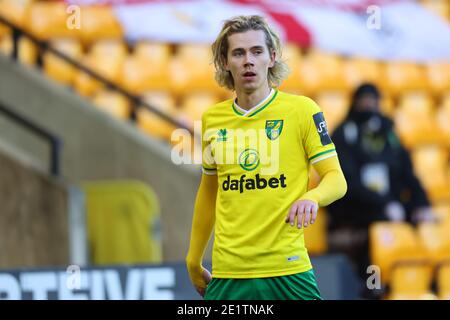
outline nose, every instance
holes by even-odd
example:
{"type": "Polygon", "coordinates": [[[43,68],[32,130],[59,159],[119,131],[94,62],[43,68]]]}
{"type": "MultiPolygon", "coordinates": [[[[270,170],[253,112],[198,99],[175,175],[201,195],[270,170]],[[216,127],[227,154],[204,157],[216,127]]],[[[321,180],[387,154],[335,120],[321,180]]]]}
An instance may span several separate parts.
{"type": "Polygon", "coordinates": [[[249,66],[253,66],[254,64],[253,57],[251,53],[246,53],[245,56],[244,61],[244,65],[245,67],[249,66]]]}

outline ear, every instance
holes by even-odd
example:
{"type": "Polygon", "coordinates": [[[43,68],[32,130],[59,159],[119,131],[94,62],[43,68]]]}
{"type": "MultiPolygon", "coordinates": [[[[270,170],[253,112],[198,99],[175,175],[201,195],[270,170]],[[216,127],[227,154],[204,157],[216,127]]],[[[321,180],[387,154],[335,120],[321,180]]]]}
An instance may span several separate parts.
{"type": "Polygon", "coordinates": [[[270,59],[269,68],[272,68],[275,64],[276,54],[275,50],[272,50],[271,52],[270,59]]]}

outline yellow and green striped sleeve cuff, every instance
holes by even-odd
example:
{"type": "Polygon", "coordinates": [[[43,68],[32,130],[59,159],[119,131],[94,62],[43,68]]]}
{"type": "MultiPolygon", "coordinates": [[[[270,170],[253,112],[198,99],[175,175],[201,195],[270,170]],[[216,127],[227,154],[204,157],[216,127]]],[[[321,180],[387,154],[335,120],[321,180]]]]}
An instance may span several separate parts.
{"type": "Polygon", "coordinates": [[[211,175],[217,175],[217,169],[213,168],[207,168],[203,166],[202,167],[202,171],[204,174],[211,175]]]}
{"type": "Polygon", "coordinates": [[[323,160],[337,155],[336,150],[337,149],[332,149],[321,152],[320,152],[313,156],[309,158],[309,161],[313,164],[323,160]]]}

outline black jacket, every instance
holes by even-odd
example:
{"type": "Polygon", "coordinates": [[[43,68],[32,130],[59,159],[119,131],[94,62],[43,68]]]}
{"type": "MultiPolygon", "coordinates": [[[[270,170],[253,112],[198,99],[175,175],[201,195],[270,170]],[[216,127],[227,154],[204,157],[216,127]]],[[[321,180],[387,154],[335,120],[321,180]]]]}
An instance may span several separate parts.
{"type": "Polygon", "coordinates": [[[414,173],[410,156],[408,152],[401,144],[393,129],[393,124],[391,120],[379,114],[355,112],[351,111],[346,119],[333,133],[332,138],[339,156],[342,169],[347,181],[348,189],[346,196],[328,207],[331,229],[343,225],[349,225],[365,227],[372,222],[386,219],[383,212],[387,203],[394,200],[401,201],[405,208],[408,221],[411,217],[411,212],[414,208],[430,205],[426,194],[414,173]],[[380,180],[376,187],[369,188],[363,181],[372,180],[380,180]],[[380,188],[385,190],[372,190],[380,188]],[[386,179],[380,178],[385,175],[386,179]]]}

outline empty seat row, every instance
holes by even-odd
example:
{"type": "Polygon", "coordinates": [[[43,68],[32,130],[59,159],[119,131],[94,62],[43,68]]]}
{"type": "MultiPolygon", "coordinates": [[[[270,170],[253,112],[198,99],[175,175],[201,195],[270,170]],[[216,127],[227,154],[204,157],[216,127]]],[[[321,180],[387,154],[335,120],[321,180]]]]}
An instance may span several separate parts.
{"type": "Polygon", "coordinates": [[[436,223],[432,222],[420,224],[417,230],[407,223],[395,222],[378,222],[371,225],[369,229],[370,253],[372,263],[380,267],[382,274],[381,280],[384,284],[391,280],[393,270],[398,265],[416,263],[424,263],[434,267],[441,263],[450,259],[450,233],[447,232],[449,225],[441,223],[436,223]]]}
{"type": "Polygon", "coordinates": [[[8,19],[19,26],[24,28],[42,39],[47,39],[65,37],[73,37],[79,39],[85,43],[89,43],[99,39],[110,38],[118,39],[123,38],[123,30],[111,7],[102,5],[79,6],[69,6],[63,1],[2,0],[0,0],[0,13],[8,19]]]}
{"type": "Polygon", "coordinates": [[[398,265],[393,271],[391,280],[389,285],[390,289],[387,298],[393,300],[434,300],[438,299],[445,300],[450,300],[450,264],[446,263],[434,270],[430,265],[418,263],[398,265]],[[436,282],[436,293],[433,289],[432,283],[436,282]]]}
{"type": "MultiPolygon", "coordinates": [[[[425,65],[421,65],[405,62],[392,62],[384,63],[377,61],[360,58],[344,59],[336,55],[312,51],[305,56],[301,54],[300,49],[293,45],[287,45],[283,57],[290,66],[291,73],[280,89],[312,95],[324,90],[336,90],[348,93],[356,86],[364,81],[371,81],[378,84],[383,91],[391,96],[397,96],[412,90],[425,90],[434,95],[441,95],[450,90],[450,63],[436,62],[425,65]]],[[[170,85],[174,91],[205,90],[213,90],[221,94],[226,94],[214,81],[214,71],[210,49],[208,45],[195,45],[187,44],[178,46],[175,55],[168,44],[152,44],[143,42],[138,43],[131,54],[124,59],[122,84],[132,91],[159,90],[170,85]]],[[[54,34],[41,31],[40,27],[33,27],[32,31],[38,34],[42,33],[57,46],[60,39],[67,42],[66,37],[79,42],[79,47],[86,46],[86,41],[72,35],[70,29],[64,27],[65,32],[54,34]]],[[[120,35],[110,36],[105,35],[96,38],[88,43],[100,41],[107,39],[119,42],[118,46],[126,46],[120,35]]],[[[104,64],[101,57],[97,57],[92,64],[104,64]]],[[[83,21],[88,20],[90,13],[83,11],[83,21]]],[[[93,7],[92,10],[106,10],[105,7],[93,7]]],[[[112,27],[98,27],[102,30],[111,30],[112,27]]],[[[87,28],[83,25],[82,31],[87,28]]],[[[35,15],[42,16],[39,12],[35,15]]]]}

